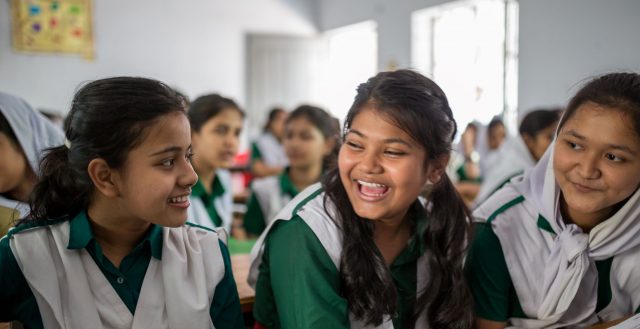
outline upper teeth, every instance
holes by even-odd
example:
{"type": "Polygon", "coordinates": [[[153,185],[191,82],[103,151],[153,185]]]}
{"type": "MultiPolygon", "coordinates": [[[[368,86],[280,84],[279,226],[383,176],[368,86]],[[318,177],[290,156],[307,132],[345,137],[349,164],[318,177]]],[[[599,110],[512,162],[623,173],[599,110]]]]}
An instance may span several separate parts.
{"type": "Polygon", "coordinates": [[[385,185],[381,184],[374,183],[362,181],[361,180],[357,180],[358,183],[365,186],[372,187],[385,187],[385,185]]]}
{"type": "Polygon", "coordinates": [[[181,197],[177,197],[169,198],[169,201],[173,203],[184,202],[188,200],[188,196],[179,196],[181,197]]]}

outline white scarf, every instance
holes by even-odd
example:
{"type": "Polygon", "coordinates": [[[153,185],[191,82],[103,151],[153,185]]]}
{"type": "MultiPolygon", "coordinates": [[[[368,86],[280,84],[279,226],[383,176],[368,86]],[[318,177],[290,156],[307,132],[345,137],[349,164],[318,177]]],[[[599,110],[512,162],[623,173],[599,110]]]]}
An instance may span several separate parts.
{"type": "Polygon", "coordinates": [[[214,328],[209,312],[216,286],[224,276],[224,264],[221,254],[217,234],[194,227],[163,228],[162,261],[151,258],[142,286],[134,315],[133,316],[85,249],[73,250],[67,248],[69,237],[69,222],[36,228],[13,235],[10,242],[11,249],[37,301],[44,327],[48,329],[113,328],[121,329],[164,328],[214,328]]]}
{"type": "MultiPolygon", "coordinates": [[[[259,268],[262,261],[264,250],[264,242],[274,223],[280,220],[290,220],[296,215],[300,216],[311,229],[318,238],[335,266],[339,271],[342,252],[342,232],[331,218],[336,218],[335,207],[330,201],[327,205],[328,215],[324,208],[324,192],[320,193],[302,207],[298,209],[299,204],[321,188],[321,183],[317,183],[310,186],[297,195],[286,207],[282,209],[261,235],[251,251],[251,264],[247,282],[254,288],[259,275],[259,268]]],[[[378,326],[368,326],[357,320],[350,313],[350,329],[394,329],[390,315],[384,315],[384,322],[378,326]]],[[[417,274],[417,294],[422,293],[426,286],[426,279],[428,274],[426,257],[422,256],[418,259],[417,274]]],[[[426,313],[422,312],[416,325],[416,329],[426,329],[426,313]]]]}
{"type": "Polygon", "coordinates": [[[559,211],[560,190],[556,182],[553,170],[553,154],[555,143],[553,143],[536,166],[523,177],[498,192],[473,213],[477,221],[484,221],[507,201],[521,195],[524,199],[519,212],[510,216],[506,212],[493,218],[491,225],[501,244],[510,275],[524,312],[531,319],[511,319],[516,326],[531,328],[575,326],[582,326],[596,322],[597,281],[598,275],[594,261],[607,259],[615,256],[611,271],[612,303],[597,315],[608,320],[632,314],[640,302],[640,266],[636,266],[640,251],[640,190],[636,191],[616,213],[592,229],[589,234],[585,234],[577,225],[564,223],[559,211]],[[556,235],[546,234],[537,227],[538,215],[544,216],[556,235]]]}
{"type": "Polygon", "coordinates": [[[484,201],[493,193],[507,180],[514,177],[520,173],[535,166],[536,162],[529,151],[522,137],[520,135],[506,140],[500,148],[497,155],[498,160],[491,167],[486,168],[486,172],[482,172],[483,178],[482,185],[474,202],[477,206],[484,201]]]}

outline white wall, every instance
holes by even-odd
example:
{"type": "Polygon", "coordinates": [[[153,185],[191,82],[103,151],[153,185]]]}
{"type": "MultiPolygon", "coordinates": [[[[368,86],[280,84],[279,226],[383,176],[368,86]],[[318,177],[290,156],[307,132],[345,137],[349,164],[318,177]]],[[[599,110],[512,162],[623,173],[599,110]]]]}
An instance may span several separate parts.
{"type": "Polygon", "coordinates": [[[245,34],[249,32],[302,35],[315,34],[316,10],[311,0],[251,0],[235,1],[213,0],[140,0],[136,1],[118,0],[93,0],[95,60],[90,61],[74,56],[50,54],[33,55],[18,53],[11,46],[11,28],[9,0],[0,0],[0,90],[22,96],[34,106],[47,108],[66,113],[76,87],[84,81],[115,75],[131,75],[152,77],[163,81],[183,91],[190,97],[213,91],[235,98],[243,105],[245,98],[245,34]]]}
{"type": "MultiPolygon", "coordinates": [[[[519,75],[519,112],[525,112],[537,105],[564,105],[575,89],[578,83],[588,77],[613,70],[640,70],[640,0],[520,0],[519,75]]],[[[411,64],[410,25],[412,11],[448,2],[444,0],[322,0],[318,8],[319,26],[321,31],[371,19],[378,23],[379,43],[379,68],[384,71],[393,60],[400,67],[407,67],[411,64]]]]}

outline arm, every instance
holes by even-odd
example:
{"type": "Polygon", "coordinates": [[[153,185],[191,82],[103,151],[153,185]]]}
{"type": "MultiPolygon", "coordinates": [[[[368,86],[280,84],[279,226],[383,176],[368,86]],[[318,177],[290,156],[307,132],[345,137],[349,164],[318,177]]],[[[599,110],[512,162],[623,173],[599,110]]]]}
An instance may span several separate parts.
{"type": "Polygon", "coordinates": [[[285,168],[278,166],[269,166],[264,163],[261,159],[258,159],[253,161],[251,165],[251,170],[252,174],[256,177],[263,177],[277,175],[281,173],[285,168]]]}
{"type": "Polygon", "coordinates": [[[216,287],[212,302],[210,309],[210,315],[213,323],[216,328],[223,328],[244,329],[244,320],[240,308],[240,304],[236,284],[233,276],[229,252],[225,244],[221,241],[219,241],[222,255],[225,267],[225,273],[223,278],[216,287]]]}
{"type": "Polygon", "coordinates": [[[295,216],[293,220],[277,222],[267,238],[264,255],[256,288],[256,302],[254,306],[254,318],[268,328],[279,327],[285,329],[303,328],[314,329],[328,328],[337,329],[348,329],[350,325],[348,315],[347,301],[339,295],[340,277],[335,266],[315,235],[302,219],[295,216]]]}
{"type": "Polygon", "coordinates": [[[492,230],[490,224],[474,224],[475,232],[475,237],[466,260],[465,269],[467,280],[474,298],[476,319],[475,325],[476,329],[500,329],[506,327],[508,319],[514,316],[513,308],[521,309],[519,305],[513,307],[513,298],[511,292],[513,288],[499,240],[492,230]]]}

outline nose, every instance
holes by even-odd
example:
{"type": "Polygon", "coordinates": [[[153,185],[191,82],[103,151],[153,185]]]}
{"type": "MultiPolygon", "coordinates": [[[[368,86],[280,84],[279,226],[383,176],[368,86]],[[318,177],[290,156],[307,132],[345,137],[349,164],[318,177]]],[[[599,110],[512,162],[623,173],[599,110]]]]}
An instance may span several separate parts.
{"type": "Polygon", "coordinates": [[[595,154],[588,154],[582,158],[578,165],[578,172],[581,178],[586,179],[596,179],[600,177],[601,173],[599,166],[599,161],[601,157],[595,154]]]}
{"type": "Polygon", "coordinates": [[[365,152],[362,156],[359,163],[360,170],[366,173],[373,174],[382,173],[382,167],[380,163],[380,160],[377,153],[370,150],[365,152]]]}
{"type": "Polygon", "coordinates": [[[185,164],[178,178],[178,182],[179,186],[181,186],[189,188],[195,185],[198,180],[198,177],[191,164],[189,161],[185,161],[185,164]]]}

